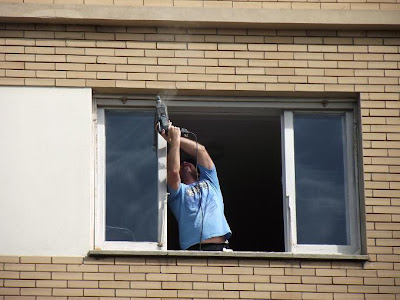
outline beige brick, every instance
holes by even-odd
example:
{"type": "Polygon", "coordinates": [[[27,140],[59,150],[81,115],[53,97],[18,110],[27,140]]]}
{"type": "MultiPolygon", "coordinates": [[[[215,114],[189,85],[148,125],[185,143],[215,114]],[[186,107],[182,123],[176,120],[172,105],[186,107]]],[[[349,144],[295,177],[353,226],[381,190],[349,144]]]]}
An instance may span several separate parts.
{"type": "Polygon", "coordinates": [[[296,292],[273,292],[271,293],[272,299],[302,299],[302,293],[296,292]]]}
{"type": "Polygon", "coordinates": [[[82,87],[86,86],[86,81],[83,79],[56,79],[56,86],[60,86],[75,87],[82,87]]]}
{"type": "Polygon", "coordinates": [[[354,60],[359,61],[383,61],[383,55],[381,54],[355,54],[354,56],[354,60]]]}
{"type": "Polygon", "coordinates": [[[177,275],[175,274],[146,274],[146,280],[151,281],[176,281],[177,279],[177,275]]]}
{"type": "Polygon", "coordinates": [[[51,277],[51,273],[49,272],[20,272],[20,278],[23,279],[50,279],[51,277]]]}
{"type": "Polygon", "coordinates": [[[5,264],[4,265],[4,270],[9,271],[35,271],[35,264],[13,264],[7,263],[5,264]]]}
{"type": "Polygon", "coordinates": [[[181,298],[207,298],[208,296],[208,291],[192,290],[178,290],[178,297],[181,298]]]}
{"type": "Polygon", "coordinates": [[[346,285],[358,285],[363,284],[363,278],[361,277],[333,277],[333,284],[346,285]]]}
{"type": "Polygon", "coordinates": [[[256,282],[269,283],[270,281],[270,276],[266,275],[239,275],[239,282],[256,282]]]}
{"type": "Polygon", "coordinates": [[[48,64],[49,66],[45,69],[50,70],[57,70],[74,71],[84,71],[85,69],[85,64],[81,64],[65,63],[58,63],[54,64],[48,64]],[[52,69],[51,67],[50,69],[50,65],[53,65],[52,69]],[[55,64],[55,68],[54,66],[55,64]]]}
{"type": "Polygon", "coordinates": [[[277,283],[255,283],[255,290],[258,291],[285,291],[286,289],[285,284],[277,283]]]}
{"type": "Polygon", "coordinates": [[[35,287],[35,280],[6,280],[8,279],[4,280],[4,287],[35,287]]]}
{"type": "Polygon", "coordinates": [[[212,298],[239,298],[239,294],[240,295],[238,291],[209,291],[209,297],[212,298]]]}
{"type": "Polygon", "coordinates": [[[194,282],[193,285],[193,289],[197,290],[224,290],[224,285],[223,283],[211,282],[206,283],[202,282],[194,282]]]}
{"type": "Polygon", "coordinates": [[[53,291],[53,296],[67,296],[71,297],[75,296],[76,297],[83,296],[84,294],[83,289],[72,289],[70,288],[66,289],[58,288],[54,288],[53,291]]]}
{"type": "Polygon", "coordinates": [[[128,281],[99,281],[99,288],[113,288],[117,289],[117,288],[121,289],[125,289],[125,288],[129,289],[130,287],[130,282],[128,281]]]}
{"type": "MultiPolygon", "coordinates": [[[[308,51],[311,52],[338,52],[338,47],[334,45],[308,45],[308,51]]],[[[339,46],[339,50],[340,48],[345,46],[339,46]]]]}
{"type": "Polygon", "coordinates": [[[188,59],[186,58],[165,58],[162,57],[158,58],[158,64],[161,65],[188,65],[188,59]]]}
{"type": "Polygon", "coordinates": [[[28,63],[20,62],[0,62],[0,68],[5,69],[21,69],[21,70],[25,68],[25,65],[28,63]]]}
{"type": "Polygon", "coordinates": [[[169,289],[178,290],[191,290],[192,288],[192,283],[190,282],[162,282],[162,289],[165,290],[169,289]]]}
{"type": "Polygon", "coordinates": [[[333,61],[337,60],[346,61],[350,61],[354,60],[354,56],[353,54],[335,53],[324,53],[323,57],[324,57],[325,60],[333,60],[333,61]]]}
{"type": "Polygon", "coordinates": [[[14,61],[18,62],[18,61],[22,62],[29,61],[35,61],[35,55],[29,54],[6,54],[5,56],[5,60],[8,61],[14,61]]]}
{"type": "Polygon", "coordinates": [[[157,79],[161,81],[165,80],[166,81],[187,81],[188,79],[188,75],[186,74],[158,74],[157,79]]]}
{"type": "Polygon", "coordinates": [[[52,294],[52,289],[50,288],[21,288],[21,295],[26,295],[43,296],[51,296],[52,294]]]}
{"type": "Polygon", "coordinates": [[[133,281],[140,280],[145,280],[145,274],[133,274],[119,273],[115,273],[115,280],[129,280],[133,281]]]}
{"type": "Polygon", "coordinates": [[[114,289],[83,289],[83,294],[86,298],[88,296],[99,297],[112,297],[116,296],[115,291],[114,289]]]}
{"type": "Polygon", "coordinates": [[[68,283],[68,288],[97,288],[99,287],[99,283],[98,281],[84,280],[69,280],[68,283]]]}
{"type": "Polygon", "coordinates": [[[36,267],[36,271],[48,271],[63,272],[67,271],[67,266],[63,264],[38,264],[36,267]]]}
{"type": "Polygon", "coordinates": [[[364,298],[364,294],[359,294],[341,293],[335,293],[334,295],[334,299],[343,300],[363,300],[364,298]]]}
{"type": "Polygon", "coordinates": [[[333,75],[331,74],[326,73],[327,69],[324,73],[324,70],[322,69],[306,69],[296,68],[295,71],[295,75],[300,76],[323,76],[324,74],[328,76],[329,76],[333,75]]]}
{"type": "Polygon", "coordinates": [[[20,295],[20,288],[8,288],[0,287],[0,295],[6,296],[11,295],[20,295]]]}
{"type": "Polygon", "coordinates": [[[75,272],[53,272],[52,275],[52,279],[67,280],[82,280],[83,278],[83,273],[75,272]]]}
{"type": "Polygon", "coordinates": [[[87,56],[71,55],[67,55],[67,57],[66,61],[70,63],[96,63],[96,57],[94,56],[87,56]]]}
{"type": "MultiPolygon", "coordinates": [[[[131,284],[130,288],[133,289],[143,289],[141,290],[148,289],[161,289],[161,282],[152,282],[142,281],[144,282],[137,281],[133,281],[129,284],[131,284]]],[[[143,279],[144,281],[144,278],[143,279]]]]}
{"type": "Polygon", "coordinates": [[[319,276],[346,276],[346,270],[338,269],[317,269],[316,271],[316,275],[319,276]]]}
{"type": "MultiPolygon", "coordinates": [[[[0,46],[0,53],[18,53],[23,54],[25,52],[25,48],[29,48],[28,49],[31,47],[15,46],[0,46]]],[[[31,52],[26,52],[29,53],[33,53],[31,52]]]]}
{"type": "Polygon", "coordinates": [[[294,53],[294,58],[297,60],[323,60],[324,58],[324,54],[320,53],[294,53]]]}
{"type": "Polygon", "coordinates": [[[337,69],[340,62],[338,63],[337,61],[333,61],[315,60],[312,60],[308,61],[308,67],[312,68],[316,68],[316,69],[320,68],[333,69],[337,69]]]}
{"type": "MultiPolygon", "coordinates": [[[[114,273],[83,273],[83,278],[85,280],[114,280],[114,273]]],[[[83,279],[82,278],[78,278],[81,279],[83,279]]],[[[71,274],[73,274],[72,272],[71,274]]]]}
{"type": "MultiPolygon", "coordinates": [[[[205,51],[204,56],[206,58],[217,58],[226,59],[230,59],[234,58],[234,52],[232,51],[205,51]]],[[[242,59],[241,61],[243,61],[242,59]]]]}
{"type": "Polygon", "coordinates": [[[368,62],[368,68],[371,69],[397,69],[397,63],[395,62],[368,62]]]}
{"type": "MultiPolygon", "coordinates": [[[[206,68],[204,67],[183,66],[177,66],[176,69],[176,73],[185,73],[198,74],[202,74],[206,73],[206,68]]],[[[173,68],[173,67],[155,66],[155,68],[173,68]]],[[[233,68],[232,69],[233,71],[233,68]]]]}
{"type": "Polygon", "coordinates": [[[215,43],[188,43],[187,46],[189,50],[217,50],[217,44],[215,43]]]}
{"type": "Polygon", "coordinates": [[[332,277],[326,277],[308,276],[302,276],[302,282],[306,284],[332,284],[332,277]]]}
{"type": "Polygon", "coordinates": [[[271,83],[277,83],[278,81],[278,77],[276,76],[269,76],[253,75],[249,75],[248,78],[248,82],[254,82],[271,83]]]}
{"type": "Polygon", "coordinates": [[[45,79],[29,78],[25,78],[25,85],[28,86],[55,86],[56,84],[56,80],[54,79],[45,79]]]}
{"type": "Polygon", "coordinates": [[[278,76],[278,82],[281,83],[307,83],[307,77],[305,76],[278,76]]]}
{"type": "Polygon", "coordinates": [[[43,288],[67,288],[67,281],[65,280],[38,280],[36,284],[36,287],[43,288]]]}
{"type": "Polygon", "coordinates": [[[264,53],[262,52],[250,52],[246,51],[238,52],[240,51],[235,51],[234,53],[234,57],[240,59],[264,59],[264,53]]]}
{"type": "Polygon", "coordinates": [[[255,283],[224,283],[224,290],[242,291],[252,291],[255,289],[254,284],[255,283]]]}
{"type": "Polygon", "coordinates": [[[288,75],[286,76],[294,75],[294,70],[296,69],[290,68],[265,68],[265,74],[268,75],[282,75],[280,76],[288,75]]]}
{"type": "MultiPolygon", "coordinates": [[[[303,293],[303,299],[308,300],[333,300],[333,293],[303,293]]],[[[320,4],[323,5],[324,3],[320,4]]]]}
{"type": "Polygon", "coordinates": [[[173,290],[147,290],[147,297],[160,297],[165,298],[178,297],[178,295],[177,291],[173,290]]]}
{"type": "Polygon", "coordinates": [[[278,45],[278,51],[283,52],[306,52],[307,50],[307,45],[289,45],[281,44],[283,45],[278,45]]]}
{"type": "Polygon", "coordinates": [[[98,56],[97,59],[97,63],[114,64],[127,64],[128,62],[128,58],[124,57],[120,57],[102,56],[98,56]]]}
{"type": "Polygon", "coordinates": [[[146,290],[137,290],[121,289],[117,289],[116,292],[116,296],[119,297],[146,297],[146,290]]]}
{"type": "Polygon", "coordinates": [[[196,90],[197,89],[205,89],[205,83],[199,82],[177,82],[176,84],[176,88],[179,89],[192,89],[196,90]]]}

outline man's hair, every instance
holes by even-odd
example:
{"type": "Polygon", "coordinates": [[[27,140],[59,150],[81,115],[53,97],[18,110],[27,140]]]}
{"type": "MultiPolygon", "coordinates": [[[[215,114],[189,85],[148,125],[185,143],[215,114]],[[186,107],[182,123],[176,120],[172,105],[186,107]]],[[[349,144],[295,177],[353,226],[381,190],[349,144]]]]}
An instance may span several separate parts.
{"type": "Polygon", "coordinates": [[[185,162],[187,162],[193,164],[196,168],[196,160],[194,158],[188,157],[183,159],[182,158],[182,163],[185,162]]]}

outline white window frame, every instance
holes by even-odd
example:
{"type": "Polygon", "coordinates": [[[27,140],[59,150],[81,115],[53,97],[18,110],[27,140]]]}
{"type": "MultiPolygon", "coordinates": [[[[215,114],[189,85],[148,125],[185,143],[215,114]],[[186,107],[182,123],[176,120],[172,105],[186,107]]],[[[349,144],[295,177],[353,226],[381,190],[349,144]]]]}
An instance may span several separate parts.
{"type": "Polygon", "coordinates": [[[167,174],[166,167],[167,145],[166,141],[158,134],[158,149],[157,153],[158,159],[158,206],[159,210],[158,217],[158,242],[137,242],[115,241],[105,241],[105,228],[106,184],[106,146],[105,123],[105,110],[114,108],[101,107],[97,107],[97,191],[95,205],[95,250],[136,250],[140,251],[147,250],[167,250],[167,224],[166,220],[167,210],[167,199],[166,178],[167,174]]]}
{"type": "MultiPolygon", "coordinates": [[[[345,180],[346,202],[346,213],[347,223],[349,227],[348,236],[350,243],[349,245],[303,245],[297,243],[296,197],[295,178],[294,132],[293,116],[296,111],[284,111],[282,118],[282,136],[284,193],[284,209],[287,213],[284,218],[285,226],[285,246],[287,252],[307,254],[313,253],[326,254],[360,254],[360,233],[359,202],[357,193],[356,176],[355,168],[356,166],[354,158],[355,129],[354,118],[352,112],[345,112],[345,136],[346,140],[345,147],[346,147],[345,154],[345,180]]],[[[308,113],[326,114],[335,113],[335,111],[313,111],[308,113]]],[[[336,111],[336,113],[344,113],[344,111],[336,111]]]]}
{"type": "MultiPolygon", "coordinates": [[[[357,161],[353,156],[357,152],[352,148],[356,146],[356,139],[354,117],[356,111],[354,99],[336,99],[331,101],[320,98],[300,98],[296,99],[288,98],[239,98],[233,99],[229,97],[169,96],[167,101],[164,99],[169,109],[179,112],[202,114],[235,114],[252,116],[253,115],[278,115],[281,111],[282,151],[282,163],[283,203],[285,234],[285,252],[305,254],[360,254],[360,226],[359,209],[358,180],[356,175],[357,161]],[[293,111],[306,111],[322,113],[347,111],[346,116],[348,164],[350,166],[348,175],[350,188],[351,232],[351,246],[303,245],[298,245],[296,241],[295,197],[294,158],[293,111]]],[[[99,94],[94,96],[94,106],[97,110],[97,162],[95,196],[95,250],[125,250],[134,251],[167,250],[167,224],[166,155],[166,143],[159,135],[159,142],[162,146],[158,153],[159,177],[159,205],[160,209],[159,218],[159,243],[131,242],[105,242],[105,143],[104,110],[113,108],[124,109],[155,109],[155,97],[146,95],[103,95],[99,94]]]]}

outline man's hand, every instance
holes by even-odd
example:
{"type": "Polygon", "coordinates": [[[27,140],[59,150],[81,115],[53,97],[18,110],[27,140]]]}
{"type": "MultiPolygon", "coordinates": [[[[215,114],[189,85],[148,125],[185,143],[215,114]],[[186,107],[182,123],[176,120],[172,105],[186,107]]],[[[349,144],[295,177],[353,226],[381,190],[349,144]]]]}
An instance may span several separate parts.
{"type": "Polygon", "coordinates": [[[168,130],[168,135],[166,135],[165,130],[162,130],[161,134],[166,141],[172,146],[180,146],[181,133],[180,128],[172,125],[172,123],[170,123],[168,130]]]}

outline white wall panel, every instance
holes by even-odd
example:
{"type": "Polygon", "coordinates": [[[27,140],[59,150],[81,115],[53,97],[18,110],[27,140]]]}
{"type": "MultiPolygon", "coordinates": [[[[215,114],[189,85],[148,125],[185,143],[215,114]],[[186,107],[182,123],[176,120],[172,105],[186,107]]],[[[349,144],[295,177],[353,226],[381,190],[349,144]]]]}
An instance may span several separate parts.
{"type": "Polygon", "coordinates": [[[91,205],[92,171],[91,167],[92,127],[91,121],[92,103],[91,89],[58,88],[0,87],[0,255],[59,255],[64,256],[85,255],[92,245],[91,220],[91,205]]]}

